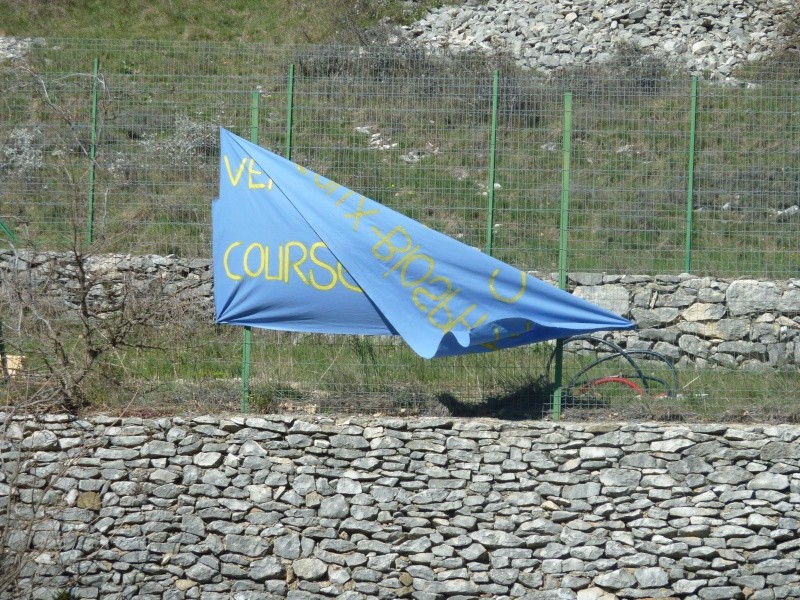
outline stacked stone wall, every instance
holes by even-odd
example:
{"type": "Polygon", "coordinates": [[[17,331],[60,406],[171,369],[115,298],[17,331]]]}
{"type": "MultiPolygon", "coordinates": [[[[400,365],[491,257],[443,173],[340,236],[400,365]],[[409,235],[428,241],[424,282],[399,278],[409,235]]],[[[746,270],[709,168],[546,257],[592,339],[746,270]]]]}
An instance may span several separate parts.
{"type": "Polygon", "coordinates": [[[4,534],[3,569],[10,569],[16,551],[28,557],[17,578],[18,586],[0,593],[1,600],[52,599],[57,592],[70,591],[70,598],[160,600],[364,599],[371,598],[508,598],[592,600],[648,598],[776,600],[800,597],[800,426],[681,425],[601,423],[585,424],[440,418],[397,419],[267,416],[139,418],[47,416],[38,419],[0,414],[5,429],[0,442],[0,529],[4,534]]]}
{"type": "Polygon", "coordinates": [[[635,332],[611,335],[625,347],[651,350],[666,356],[680,367],[706,367],[743,368],[753,370],[782,369],[797,369],[800,364],[800,280],[762,281],[751,279],[720,279],[683,274],[676,276],[610,276],[599,274],[572,274],[574,293],[635,321],[638,326],[635,332]]]}

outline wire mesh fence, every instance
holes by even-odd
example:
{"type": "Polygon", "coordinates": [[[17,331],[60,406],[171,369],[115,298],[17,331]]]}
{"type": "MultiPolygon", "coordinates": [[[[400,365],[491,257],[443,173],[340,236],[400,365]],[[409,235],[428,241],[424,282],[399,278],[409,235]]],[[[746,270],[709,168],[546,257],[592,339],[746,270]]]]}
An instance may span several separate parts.
{"type": "MultiPolygon", "coordinates": [[[[569,199],[568,270],[625,275],[680,275],[796,280],[800,272],[800,74],[792,65],[753,66],[739,85],[711,83],[668,72],[652,61],[622,56],[607,69],[576,69],[548,76],[519,69],[499,56],[434,54],[411,48],[285,47],[230,44],[47,40],[19,59],[0,64],[0,220],[21,240],[15,244],[40,251],[172,256],[186,261],[210,257],[210,200],[215,196],[219,174],[218,128],[222,126],[442,232],[525,270],[548,274],[558,270],[562,207],[569,199]],[[571,98],[569,156],[565,156],[566,94],[571,98]]],[[[483,410],[539,415],[550,410],[552,383],[546,375],[552,347],[546,344],[486,355],[424,361],[395,339],[299,335],[256,330],[252,341],[251,409],[268,410],[474,413],[483,410]]],[[[239,330],[213,325],[213,313],[173,312],[170,323],[137,324],[134,343],[107,353],[100,381],[126,381],[118,400],[138,406],[213,404],[212,397],[229,409],[239,407],[242,339],[239,330]]],[[[727,371],[678,369],[675,393],[646,404],[638,390],[613,379],[603,383],[624,401],[607,401],[596,388],[582,398],[583,407],[616,410],[622,404],[683,407],[687,414],[706,417],[731,404],[763,407],[776,396],[796,399],[797,370],[727,371]]],[[[33,337],[14,339],[6,306],[4,341],[28,356],[32,371],[46,371],[49,363],[33,337]]],[[[786,308],[778,337],[786,352],[794,352],[800,309],[786,308]]],[[[613,360],[601,362],[596,380],[617,377],[623,367],[613,360]]],[[[82,350],[87,346],[66,319],[63,332],[82,350]]],[[[657,356],[653,368],[659,373],[664,363],[657,356]]],[[[583,348],[588,356],[609,351],[583,348]]]]}

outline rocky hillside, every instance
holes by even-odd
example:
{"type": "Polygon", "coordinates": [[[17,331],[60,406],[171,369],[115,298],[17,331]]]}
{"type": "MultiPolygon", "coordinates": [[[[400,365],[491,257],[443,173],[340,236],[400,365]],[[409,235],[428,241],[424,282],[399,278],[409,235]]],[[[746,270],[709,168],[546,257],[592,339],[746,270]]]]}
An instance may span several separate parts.
{"type": "Polygon", "coordinates": [[[729,78],[735,67],[745,62],[763,59],[780,44],[780,25],[792,11],[793,0],[701,0],[695,1],[659,0],[652,2],[620,0],[469,0],[461,5],[441,7],[404,30],[404,38],[431,49],[499,51],[509,54],[524,67],[549,71],[573,65],[601,63],[609,59],[621,43],[664,58],[672,67],[713,78],[729,78]]]}
{"type": "MultiPolygon", "coordinates": [[[[654,2],[630,0],[467,0],[454,6],[446,6],[431,11],[422,19],[409,26],[392,29],[391,42],[406,43],[434,50],[501,52],[511,57],[523,67],[548,72],[571,66],[601,64],[609,60],[622,47],[661,58],[669,67],[715,79],[729,79],[736,67],[749,61],[762,60],[782,46],[781,25],[797,11],[798,0],[658,0],[654,2]]],[[[0,36],[0,61],[24,54],[34,40],[0,36]]]]}

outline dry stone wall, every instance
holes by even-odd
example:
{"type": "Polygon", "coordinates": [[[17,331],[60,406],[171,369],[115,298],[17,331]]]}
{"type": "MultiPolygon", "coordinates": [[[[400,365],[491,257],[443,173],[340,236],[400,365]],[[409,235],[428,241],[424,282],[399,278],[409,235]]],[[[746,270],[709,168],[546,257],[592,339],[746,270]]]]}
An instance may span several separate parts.
{"type": "Polygon", "coordinates": [[[602,600],[646,598],[701,600],[800,599],[800,426],[681,425],[600,423],[588,424],[437,418],[397,419],[269,416],[179,417],[150,420],[101,416],[83,419],[60,415],[31,418],[0,414],[4,429],[0,444],[0,531],[4,531],[3,568],[9,568],[17,551],[28,556],[14,587],[0,593],[1,600],[50,599],[59,591],[70,591],[72,599],[217,600],[412,598],[602,600]]]}
{"type": "MultiPolygon", "coordinates": [[[[638,325],[637,331],[606,334],[625,348],[647,349],[664,355],[683,368],[704,367],[796,370],[800,365],[800,279],[778,281],[734,280],[688,275],[607,275],[596,273],[572,273],[569,283],[575,294],[635,321],[638,325]]],[[[181,259],[171,256],[100,255],[86,258],[86,271],[99,276],[91,298],[99,304],[124,286],[133,286],[148,293],[177,298],[185,308],[181,314],[209,321],[213,320],[213,286],[210,260],[204,259],[181,259]]],[[[73,258],[66,254],[21,252],[17,255],[0,252],[0,280],[23,275],[31,284],[62,298],[64,302],[75,304],[72,284],[73,258]]],[[[549,274],[533,274],[553,284],[555,277],[549,274]]]]}
{"type": "Polygon", "coordinates": [[[610,276],[599,274],[573,274],[571,278],[575,289],[575,294],[634,320],[639,325],[635,332],[612,335],[625,347],[651,350],[667,356],[680,367],[709,367],[743,368],[755,370],[778,369],[797,369],[800,364],[800,280],[762,281],[751,279],[725,280],[684,274],[676,276],[610,276]]]}

